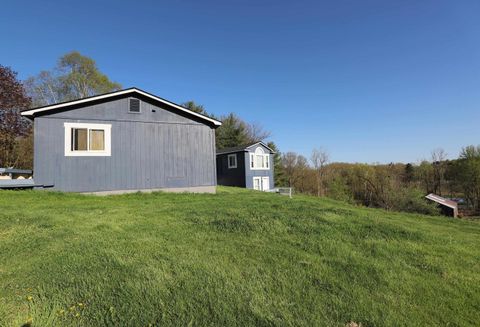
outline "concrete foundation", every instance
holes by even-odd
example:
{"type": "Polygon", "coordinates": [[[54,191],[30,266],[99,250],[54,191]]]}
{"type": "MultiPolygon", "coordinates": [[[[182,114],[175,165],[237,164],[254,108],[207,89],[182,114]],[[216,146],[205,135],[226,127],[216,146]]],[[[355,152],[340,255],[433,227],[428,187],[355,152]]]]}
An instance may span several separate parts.
{"type": "Polygon", "coordinates": [[[161,191],[162,192],[187,193],[216,193],[216,186],[199,186],[197,187],[171,188],[146,189],[132,190],[112,190],[108,191],[90,192],[81,192],[81,194],[107,195],[125,194],[141,192],[142,193],[149,193],[161,191]]]}

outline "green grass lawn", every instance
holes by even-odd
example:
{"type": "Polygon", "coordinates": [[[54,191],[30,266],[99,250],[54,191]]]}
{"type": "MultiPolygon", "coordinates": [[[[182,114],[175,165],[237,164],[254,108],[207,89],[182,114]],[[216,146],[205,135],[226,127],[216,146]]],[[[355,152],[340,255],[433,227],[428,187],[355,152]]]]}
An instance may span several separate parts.
{"type": "Polygon", "coordinates": [[[219,188],[218,194],[137,194],[103,197],[35,191],[0,191],[0,326],[21,326],[30,321],[32,326],[185,326],[221,325],[226,326],[345,326],[350,320],[368,326],[478,326],[480,322],[480,224],[476,222],[391,212],[355,207],[331,200],[304,196],[289,197],[231,188],[219,188]]]}

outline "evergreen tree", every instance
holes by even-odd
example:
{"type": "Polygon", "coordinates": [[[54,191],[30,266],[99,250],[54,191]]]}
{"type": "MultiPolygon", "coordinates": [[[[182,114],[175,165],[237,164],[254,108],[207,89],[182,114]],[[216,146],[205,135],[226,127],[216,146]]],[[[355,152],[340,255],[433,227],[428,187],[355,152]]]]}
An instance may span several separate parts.
{"type": "Polygon", "coordinates": [[[275,151],[275,153],[273,156],[274,178],[275,182],[275,186],[287,186],[287,180],[283,166],[281,160],[281,153],[273,141],[272,141],[267,144],[271,149],[275,151]]]}
{"type": "Polygon", "coordinates": [[[411,163],[407,163],[405,166],[404,177],[404,182],[405,184],[409,184],[414,180],[415,176],[414,168],[412,164],[411,163]]]}
{"type": "Polygon", "coordinates": [[[249,142],[247,134],[247,127],[245,123],[239,117],[232,113],[227,116],[221,117],[222,125],[216,129],[216,146],[218,150],[225,148],[234,147],[247,144],[249,142]]]}

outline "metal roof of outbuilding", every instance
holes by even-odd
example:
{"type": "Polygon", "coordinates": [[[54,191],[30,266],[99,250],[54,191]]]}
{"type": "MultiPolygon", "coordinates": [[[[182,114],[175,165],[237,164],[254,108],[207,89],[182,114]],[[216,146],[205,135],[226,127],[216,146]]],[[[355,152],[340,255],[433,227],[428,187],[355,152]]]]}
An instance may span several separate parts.
{"type": "Polygon", "coordinates": [[[435,194],[431,193],[424,197],[430,200],[440,204],[448,207],[454,209],[458,208],[458,204],[454,201],[444,198],[435,194]]]}

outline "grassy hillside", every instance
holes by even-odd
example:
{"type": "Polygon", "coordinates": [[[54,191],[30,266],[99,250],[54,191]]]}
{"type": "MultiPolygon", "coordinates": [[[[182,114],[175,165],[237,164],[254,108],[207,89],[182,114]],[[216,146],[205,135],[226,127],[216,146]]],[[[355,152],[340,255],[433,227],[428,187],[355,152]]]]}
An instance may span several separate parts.
{"type": "Polygon", "coordinates": [[[478,326],[480,319],[480,223],[359,208],[330,200],[301,196],[291,199],[278,195],[221,187],[217,195],[167,194],[139,194],[105,197],[39,192],[0,192],[0,326],[19,326],[27,322],[34,326],[96,326],[105,325],[140,326],[181,325],[270,326],[296,325],[345,326],[349,321],[361,322],[363,326],[478,326]]]}

